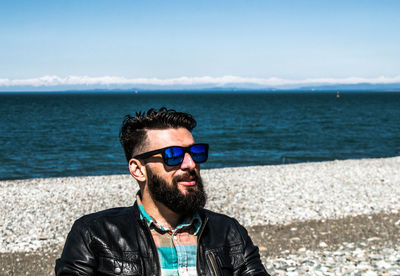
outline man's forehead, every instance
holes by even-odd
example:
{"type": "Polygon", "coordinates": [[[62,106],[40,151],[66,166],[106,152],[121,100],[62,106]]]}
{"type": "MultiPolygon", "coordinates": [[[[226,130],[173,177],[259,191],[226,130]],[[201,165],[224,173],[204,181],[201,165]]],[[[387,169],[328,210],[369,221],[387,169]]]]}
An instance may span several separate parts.
{"type": "Polygon", "coordinates": [[[148,129],[146,132],[146,147],[150,150],[172,146],[176,145],[181,146],[188,146],[194,143],[194,139],[190,131],[185,128],[169,128],[167,129],[148,129]]]}

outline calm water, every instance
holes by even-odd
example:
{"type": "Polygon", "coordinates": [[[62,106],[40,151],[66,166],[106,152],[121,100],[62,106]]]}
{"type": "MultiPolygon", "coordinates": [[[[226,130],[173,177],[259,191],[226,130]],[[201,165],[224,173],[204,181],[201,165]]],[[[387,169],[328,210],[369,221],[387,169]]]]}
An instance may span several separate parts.
{"type": "Polygon", "coordinates": [[[400,93],[342,93],[340,98],[336,98],[336,93],[238,93],[231,94],[196,93],[138,94],[119,93],[99,94],[0,94],[0,179],[14,179],[40,177],[115,174],[128,173],[123,152],[117,137],[123,115],[148,108],[165,106],[178,110],[192,113],[199,123],[193,134],[198,142],[206,142],[210,144],[210,159],[201,167],[206,168],[307,162],[328,160],[396,156],[400,155],[400,93]]]}

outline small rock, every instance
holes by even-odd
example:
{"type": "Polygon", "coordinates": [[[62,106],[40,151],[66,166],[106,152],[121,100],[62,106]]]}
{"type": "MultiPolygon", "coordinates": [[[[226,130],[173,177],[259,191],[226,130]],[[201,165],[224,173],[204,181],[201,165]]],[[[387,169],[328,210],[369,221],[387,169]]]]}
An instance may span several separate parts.
{"type": "Polygon", "coordinates": [[[324,247],[322,248],[329,246],[324,242],[320,242],[319,245],[320,247],[324,247]]]}

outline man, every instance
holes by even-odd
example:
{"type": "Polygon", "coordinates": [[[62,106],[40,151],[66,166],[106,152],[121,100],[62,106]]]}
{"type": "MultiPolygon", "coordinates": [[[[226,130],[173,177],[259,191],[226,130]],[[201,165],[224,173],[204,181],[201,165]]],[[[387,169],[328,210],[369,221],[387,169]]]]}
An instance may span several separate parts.
{"type": "Polygon", "coordinates": [[[139,184],[140,190],[137,194],[134,206],[107,210],[85,216],[75,222],[69,234],[61,258],[56,261],[56,275],[165,275],[268,275],[260,260],[258,248],[254,246],[246,231],[235,219],[204,209],[206,198],[200,173],[200,163],[206,162],[208,157],[208,144],[196,144],[191,132],[196,125],[194,118],[189,114],[161,108],[160,110],[151,109],[145,113],[137,113],[136,117],[126,116],[120,131],[120,140],[124,149],[130,172],[139,184]]]}

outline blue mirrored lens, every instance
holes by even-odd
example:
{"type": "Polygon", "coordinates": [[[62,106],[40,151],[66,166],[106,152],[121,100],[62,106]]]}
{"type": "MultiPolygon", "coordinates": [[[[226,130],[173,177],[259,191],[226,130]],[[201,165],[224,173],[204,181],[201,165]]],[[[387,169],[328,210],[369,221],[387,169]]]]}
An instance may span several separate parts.
{"type": "Polygon", "coordinates": [[[190,154],[194,162],[199,163],[205,162],[207,160],[208,156],[207,149],[205,145],[194,145],[190,147],[190,154]]]}
{"type": "Polygon", "coordinates": [[[183,160],[184,156],[184,152],[182,148],[178,147],[171,147],[166,149],[165,148],[164,156],[164,160],[166,164],[170,166],[174,166],[180,164],[183,160]]]}

